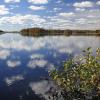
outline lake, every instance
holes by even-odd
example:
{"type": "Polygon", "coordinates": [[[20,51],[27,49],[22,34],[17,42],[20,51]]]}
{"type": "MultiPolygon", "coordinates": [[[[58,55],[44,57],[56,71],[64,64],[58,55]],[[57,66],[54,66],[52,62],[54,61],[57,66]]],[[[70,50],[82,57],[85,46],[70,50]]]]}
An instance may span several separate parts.
{"type": "Polygon", "coordinates": [[[70,37],[64,36],[54,36],[34,37],[25,37],[20,35],[20,34],[11,33],[8,33],[0,35],[0,100],[46,100],[44,99],[48,100],[48,92],[53,84],[46,79],[47,77],[48,79],[48,71],[53,68],[61,66],[63,62],[64,61],[68,59],[70,54],[71,54],[74,56],[75,56],[81,53],[82,50],[88,47],[92,47],[93,50],[96,50],[96,48],[100,48],[100,37],[92,36],[68,36],[70,37]]]}

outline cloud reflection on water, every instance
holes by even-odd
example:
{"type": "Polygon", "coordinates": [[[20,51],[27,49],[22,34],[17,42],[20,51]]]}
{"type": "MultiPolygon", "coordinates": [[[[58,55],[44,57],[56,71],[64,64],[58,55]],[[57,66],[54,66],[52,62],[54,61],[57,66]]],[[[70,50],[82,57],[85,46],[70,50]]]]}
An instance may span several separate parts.
{"type": "Polygon", "coordinates": [[[10,55],[10,51],[8,50],[0,50],[0,59],[4,60],[8,58],[7,57],[11,56],[10,55]]]}
{"type": "Polygon", "coordinates": [[[40,54],[33,54],[29,57],[32,59],[36,59],[39,58],[37,59],[44,58],[44,55],[40,54]]]}
{"type": "Polygon", "coordinates": [[[11,85],[18,81],[24,80],[24,77],[22,75],[18,75],[16,76],[8,77],[4,79],[4,80],[9,87],[11,85]]]}
{"type": "Polygon", "coordinates": [[[22,94],[23,96],[23,91],[27,91],[27,87],[30,87],[33,91],[36,94],[40,95],[47,99],[48,97],[48,95],[46,94],[49,89],[51,85],[52,84],[49,84],[47,80],[40,80],[40,77],[48,76],[47,73],[50,69],[55,67],[56,66],[61,66],[62,61],[66,59],[68,54],[72,54],[75,55],[79,53],[84,49],[91,46],[93,49],[93,50],[100,46],[100,38],[98,37],[94,37],[88,36],[90,37],[78,36],[74,37],[74,36],[69,37],[63,36],[57,36],[33,37],[24,37],[20,35],[12,34],[5,34],[1,36],[0,37],[0,64],[2,68],[0,70],[0,76],[2,76],[1,81],[3,80],[6,82],[7,86],[14,86],[12,85],[16,83],[21,81],[19,80],[23,80],[24,87],[19,84],[17,85],[19,90],[19,92],[21,88],[22,94]]]}
{"type": "Polygon", "coordinates": [[[36,93],[34,94],[40,95],[40,96],[45,98],[46,100],[50,100],[49,97],[50,93],[49,95],[50,88],[54,85],[53,84],[45,80],[43,80],[39,82],[31,82],[29,85],[34,92],[36,93]]]}
{"type": "Polygon", "coordinates": [[[28,67],[32,68],[39,67],[45,67],[47,63],[47,61],[46,61],[42,59],[43,60],[33,60],[29,61],[28,66],[28,67]]]}
{"type": "Polygon", "coordinates": [[[15,37],[12,39],[8,39],[10,40],[6,41],[1,38],[0,43],[0,48],[10,49],[10,48],[18,50],[24,50],[29,51],[38,50],[42,48],[44,48],[53,49],[61,52],[63,51],[67,53],[67,52],[71,52],[70,53],[74,51],[77,47],[77,49],[81,49],[89,46],[94,47],[92,48],[99,46],[100,39],[98,38],[100,37],[91,37],[93,36],[86,37],[82,36],[78,37],[70,36],[72,37],[67,37],[63,36],[59,37],[60,36],[56,36],[48,37],[50,36],[42,37],[38,37],[40,38],[34,37],[36,38],[32,37],[34,38],[29,37],[31,38],[25,37],[25,38],[19,35],[17,35],[19,36],[15,38],[15,37]],[[20,38],[20,40],[17,39],[20,38]],[[96,42],[96,46],[95,44],[96,42]]]}
{"type": "Polygon", "coordinates": [[[21,63],[21,61],[12,61],[8,60],[7,63],[8,67],[14,68],[15,67],[19,66],[21,63]]]}

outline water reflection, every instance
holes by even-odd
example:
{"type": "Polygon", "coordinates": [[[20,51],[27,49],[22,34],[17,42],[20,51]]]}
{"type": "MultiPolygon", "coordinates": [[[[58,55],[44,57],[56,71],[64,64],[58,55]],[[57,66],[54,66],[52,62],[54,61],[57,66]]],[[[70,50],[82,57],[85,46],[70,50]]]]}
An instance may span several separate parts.
{"type": "Polygon", "coordinates": [[[53,84],[45,80],[43,80],[39,82],[32,82],[28,85],[33,89],[31,90],[35,91],[35,94],[40,95],[40,96],[45,98],[47,100],[49,99],[49,95],[50,95],[49,91],[50,89],[53,85],[53,84]]]}
{"type": "Polygon", "coordinates": [[[15,83],[13,82],[19,81],[24,79],[25,78],[21,75],[16,75],[18,76],[6,77],[5,80],[6,84],[9,86],[13,84],[15,83]]]}
{"type": "Polygon", "coordinates": [[[0,50],[0,59],[4,60],[7,59],[8,56],[10,56],[10,51],[8,50],[0,50]]]}
{"type": "Polygon", "coordinates": [[[18,66],[22,63],[19,61],[12,61],[8,60],[7,62],[7,66],[13,68],[18,66]]]}
{"type": "Polygon", "coordinates": [[[48,99],[48,92],[50,88],[52,85],[53,84],[44,78],[47,77],[48,77],[48,70],[55,67],[60,66],[62,65],[62,61],[66,59],[68,59],[69,54],[73,54],[73,56],[78,54],[84,49],[91,46],[93,49],[94,50],[98,47],[100,47],[100,38],[98,37],[88,36],[90,37],[81,36],[75,37],[71,36],[71,37],[60,36],[56,36],[34,37],[24,37],[18,34],[9,34],[11,33],[7,34],[0,35],[0,100],[10,100],[37,100],[48,99]]]}

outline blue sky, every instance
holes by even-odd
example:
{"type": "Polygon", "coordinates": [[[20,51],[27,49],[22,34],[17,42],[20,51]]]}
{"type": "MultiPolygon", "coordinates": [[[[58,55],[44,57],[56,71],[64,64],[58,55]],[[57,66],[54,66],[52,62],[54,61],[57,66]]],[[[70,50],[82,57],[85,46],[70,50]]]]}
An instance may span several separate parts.
{"type": "Polygon", "coordinates": [[[24,28],[33,27],[38,27],[54,29],[100,29],[100,0],[0,0],[0,29],[9,31],[12,30],[20,30],[24,28]]]}

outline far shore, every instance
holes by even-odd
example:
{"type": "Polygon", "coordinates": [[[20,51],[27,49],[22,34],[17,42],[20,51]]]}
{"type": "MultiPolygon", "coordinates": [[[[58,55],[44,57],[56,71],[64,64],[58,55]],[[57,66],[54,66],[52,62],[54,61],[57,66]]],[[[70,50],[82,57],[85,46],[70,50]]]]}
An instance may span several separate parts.
{"type": "Polygon", "coordinates": [[[41,28],[26,28],[28,29],[23,29],[20,31],[4,31],[0,30],[0,34],[9,33],[18,33],[24,36],[42,36],[51,35],[49,36],[55,35],[53,36],[58,35],[72,36],[70,35],[75,36],[100,36],[100,30],[68,30],[70,29],[62,30],[61,30],[47,29],[49,30],[41,28]]]}

